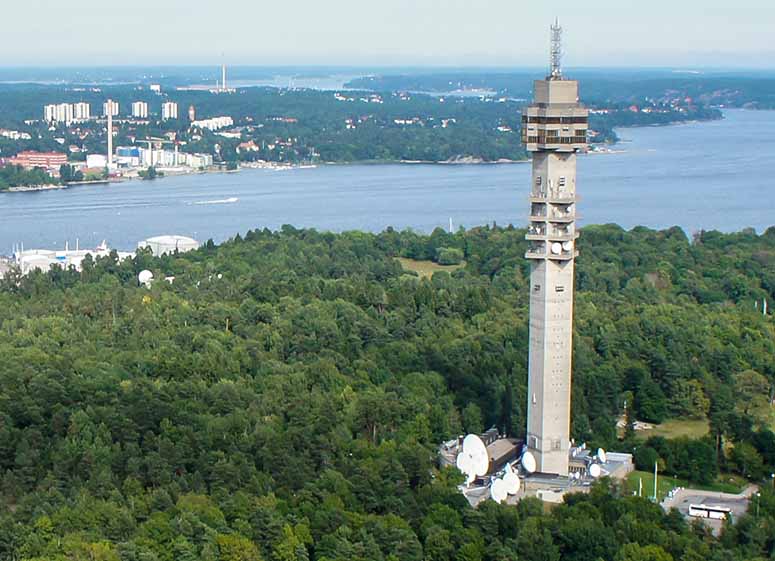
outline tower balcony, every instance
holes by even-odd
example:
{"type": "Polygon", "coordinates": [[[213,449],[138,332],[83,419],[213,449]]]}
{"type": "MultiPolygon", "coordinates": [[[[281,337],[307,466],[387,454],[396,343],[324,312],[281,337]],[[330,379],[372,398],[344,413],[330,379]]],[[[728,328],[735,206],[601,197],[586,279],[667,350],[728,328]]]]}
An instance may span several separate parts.
{"type": "Polygon", "coordinates": [[[573,249],[566,251],[564,250],[559,253],[553,253],[544,249],[536,248],[538,249],[528,249],[525,255],[526,259],[538,260],[567,261],[575,259],[579,254],[577,250],[573,249]]]}
{"type": "Polygon", "coordinates": [[[581,199],[574,193],[562,192],[553,190],[551,191],[536,193],[531,193],[529,197],[531,203],[542,203],[565,204],[572,204],[577,202],[581,199]]]}

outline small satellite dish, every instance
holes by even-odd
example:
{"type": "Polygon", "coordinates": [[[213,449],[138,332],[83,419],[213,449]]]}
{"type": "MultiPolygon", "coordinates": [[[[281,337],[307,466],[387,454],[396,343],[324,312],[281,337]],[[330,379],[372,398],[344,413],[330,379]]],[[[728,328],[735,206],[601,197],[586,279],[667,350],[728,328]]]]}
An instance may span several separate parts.
{"type": "Polygon", "coordinates": [[[566,241],[562,243],[562,247],[564,251],[568,252],[572,250],[573,246],[573,243],[570,241],[566,241]]]}
{"type": "Polygon", "coordinates": [[[148,270],[142,270],[138,276],[138,280],[139,284],[149,287],[152,280],[153,280],[154,276],[152,272],[148,270]]]}
{"type": "Polygon", "coordinates": [[[554,242],[551,246],[551,250],[552,254],[559,255],[562,251],[562,244],[558,242],[554,242]]]}
{"type": "Polygon", "coordinates": [[[492,483],[490,489],[490,495],[493,500],[498,503],[502,503],[506,499],[508,495],[507,486],[503,479],[495,479],[492,483]]]}
{"type": "Polygon", "coordinates": [[[606,463],[607,461],[607,455],[604,449],[602,448],[598,448],[597,453],[597,457],[601,463],[606,463]]]}
{"type": "Polygon", "coordinates": [[[504,483],[506,487],[506,490],[509,495],[516,495],[519,491],[521,483],[518,475],[509,468],[508,468],[503,478],[504,483]]]}
{"type": "Polygon", "coordinates": [[[602,473],[602,470],[599,464],[592,464],[589,468],[589,474],[592,478],[596,479],[600,477],[602,473]]]}
{"type": "Polygon", "coordinates": [[[537,464],[536,460],[534,456],[531,452],[527,451],[523,455],[521,461],[522,466],[526,473],[531,474],[535,472],[537,468],[537,464]]]}

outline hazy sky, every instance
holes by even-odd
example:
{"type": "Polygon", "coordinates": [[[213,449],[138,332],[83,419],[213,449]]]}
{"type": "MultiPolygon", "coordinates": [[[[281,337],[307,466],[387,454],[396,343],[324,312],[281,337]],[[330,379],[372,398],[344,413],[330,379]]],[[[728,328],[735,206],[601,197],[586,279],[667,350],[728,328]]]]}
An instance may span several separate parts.
{"type": "Polygon", "coordinates": [[[452,65],[539,66],[547,62],[548,25],[557,14],[566,30],[567,66],[595,66],[618,65],[775,67],[775,0],[533,0],[273,0],[134,0],[111,2],[103,0],[25,0],[21,2],[3,2],[3,23],[0,38],[0,66],[24,65],[187,64],[210,64],[220,61],[222,52],[231,64],[452,65]]]}

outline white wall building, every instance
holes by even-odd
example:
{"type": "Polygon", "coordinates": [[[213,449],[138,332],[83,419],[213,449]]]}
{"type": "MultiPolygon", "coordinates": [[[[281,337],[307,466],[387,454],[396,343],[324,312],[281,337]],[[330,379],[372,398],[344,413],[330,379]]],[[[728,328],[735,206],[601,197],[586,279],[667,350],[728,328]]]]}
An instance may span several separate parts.
{"type": "Polygon", "coordinates": [[[222,116],[192,122],[192,127],[196,127],[213,131],[233,126],[234,122],[232,118],[227,116],[222,116]]]}
{"type": "Polygon", "coordinates": [[[178,104],[174,102],[166,102],[162,104],[162,120],[174,120],[178,119],[178,104]]]}
{"type": "Polygon", "coordinates": [[[86,167],[89,168],[104,168],[108,166],[107,156],[103,154],[87,154],[86,167]]]}
{"type": "Polygon", "coordinates": [[[147,119],[149,114],[148,105],[146,102],[139,101],[132,103],[132,117],[142,119],[147,119]]]}

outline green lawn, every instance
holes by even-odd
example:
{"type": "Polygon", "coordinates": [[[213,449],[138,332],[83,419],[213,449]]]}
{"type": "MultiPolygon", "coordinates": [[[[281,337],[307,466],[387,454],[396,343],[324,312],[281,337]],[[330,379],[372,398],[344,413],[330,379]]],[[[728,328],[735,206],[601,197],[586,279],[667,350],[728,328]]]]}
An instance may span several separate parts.
{"type": "Polygon", "coordinates": [[[451,273],[465,266],[465,262],[458,265],[446,266],[440,265],[431,261],[421,261],[405,258],[397,258],[405,270],[415,272],[422,278],[431,278],[435,272],[445,271],[451,273]]]}
{"type": "MultiPolygon", "coordinates": [[[[687,481],[659,474],[657,488],[658,501],[662,501],[670,490],[676,487],[680,487],[729,493],[740,493],[747,484],[745,480],[737,476],[726,474],[720,475],[717,481],[710,485],[701,485],[687,482],[687,481]]],[[[625,492],[631,495],[637,492],[639,487],[639,481],[642,477],[643,485],[642,497],[649,498],[653,496],[654,488],[654,472],[634,471],[627,478],[625,482],[625,492]]]]}
{"type": "Polygon", "coordinates": [[[647,438],[653,436],[659,436],[667,438],[671,438],[688,437],[694,439],[702,438],[708,434],[710,430],[708,420],[693,420],[671,419],[659,425],[655,425],[653,429],[649,430],[639,431],[639,434],[647,438]]]}

